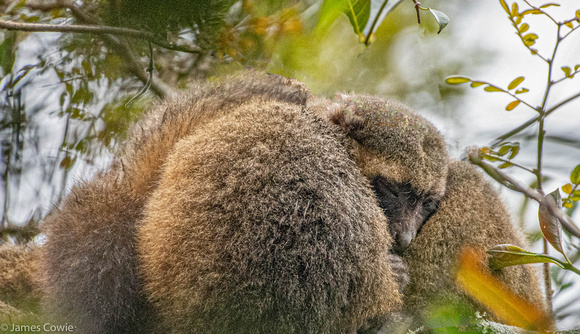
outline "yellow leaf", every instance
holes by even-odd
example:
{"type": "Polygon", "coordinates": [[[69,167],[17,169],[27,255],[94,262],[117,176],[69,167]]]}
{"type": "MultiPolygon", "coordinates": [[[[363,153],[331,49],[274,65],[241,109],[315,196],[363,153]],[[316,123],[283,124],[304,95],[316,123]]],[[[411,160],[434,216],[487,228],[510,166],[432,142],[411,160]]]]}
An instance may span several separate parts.
{"type": "Polygon", "coordinates": [[[514,89],[520,84],[524,81],[525,78],[522,76],[520,76],[512,81],[508,86],[508,90],[510,90],[514,89]]]}
{"type": "Polygon", "coordinates": [[[564,205],[563,206],[568,209],[572,208],[573,204],[570,202],[566,202],[562,204],[564,205]]]}
{"type": "Polygon", "coordinates": [[[447,84],[454,85],[462,84],[464,83],[471,82],[471,79],[466,77],[457,76],[453,76],[445,79],[445,81],[447,84]]]}
{"type": "Polygon", "coordinates": [[[510,13],[507,3],[506,4],[505,0],[499,0],[501,5],[508,15],[510,15],[510,13]]]}
{"type": "Polygon", "coordinates": [[[484,82],[474,81],[473,81],[470,86],[473,88],[475,88],[485,84],[484,82]]]}
{"type": "Polygon", "coordinates": [[[526,32],[529,28],[529,25],[526,23],[525,23],[521,25],[519,29],[519,32],[522,33],[526,32]]]}
{"type": "Polygon", "coordinates": [[[512,110],[519,105],[520,101],[518,100],[516,100],[512,102],[507,105],[506,108],[507,111],[511,111],[512,110]]]}
{"type": "Polygon", "coordinates": [[[573,28],[573,24],[570,22],[565,22],[564,25],[567,26],[567,27],[572,29],[573,28]]]}
{"type": "Polygon", "coordinates": [[[503,92],[503,90],[495,86],[491,85],[488,86],[483,89],[488,92],[503,92]]]}
{"type": "Polygon", "coordinates": [[[563,186],[561,187],[563,188],[561,188],[564,193],[569,194],[572,192],[572,188],[573,189],[571,184],[567,184],[563,186]]]}
{"type": "Polygon", "coordinates": [[[544,330],[549,329],[550,317],[545,313],[540,305],[536,305],[528,302],[513,291],[503,282],[491,274],[490,270],[482,264],[487,263],[486,256],[471,248],[465,248],[460,251],[459,258],[459,267],[456,276],[456,282],[469,296],[478,301],[497,317],[501,319],[507,324],[527,329],[544,330]]]}

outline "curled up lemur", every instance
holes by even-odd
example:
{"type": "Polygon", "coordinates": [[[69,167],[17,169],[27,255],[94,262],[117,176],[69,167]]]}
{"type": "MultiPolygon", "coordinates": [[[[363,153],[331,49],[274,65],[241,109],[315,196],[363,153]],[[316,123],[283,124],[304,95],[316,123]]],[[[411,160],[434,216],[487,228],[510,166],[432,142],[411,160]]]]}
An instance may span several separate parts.
{"type": "MultiPolygon", "coordinates": [[[[317,98],[296,80],[252,72],[247,72],[194,86],[189,94],[156,106],[131,129],[127,141],[110,168],[89,181],[76,185],[61,205],[50,213],[43,226],[48,240],[42,251],[42,288],[53,317],[75,324],[81,333],[135,333],[140,332],[211,333],[355,333],[359,328],[382,323],[392,312],[401,310],[404,299],[420,308],[422,304],[406,294],[408,280],[413,287],[428,279],[457,295],[453,285],[431,277],[425,268],[407,269],[402,257],[427,219],[437,210],[438,204],[461,207],[462,203],[448,203],[443,196],[447,184],[449,160],[441,134],[427,121],[399,103],[368,96],[338,95],[333,99],[317,98]]],[[[439,223],[430,224],[434,232],[421,231],[419,237],[430,251],[448,253],[429,237],[441,238],[439,223]]],[[[474,242],[482,247],[493,246],[494,238],[483,236],[474,242]]],[[[514,273],[507,281],[517,285],[529,276],[514,273]]],[[[416,254],[409,262],[424,267],[423,260],[416,254]]],[[[461,245],[464,241],[451,235],[450,245],[461,245]]],[[[517,244],[517,235],[508,233],[505,238],[517,244]]],[[[461,221],[454,212],[449,219],[460,225],[461,221]]],[[[475,230],[485,224],[474,217],[475,230]]]]}

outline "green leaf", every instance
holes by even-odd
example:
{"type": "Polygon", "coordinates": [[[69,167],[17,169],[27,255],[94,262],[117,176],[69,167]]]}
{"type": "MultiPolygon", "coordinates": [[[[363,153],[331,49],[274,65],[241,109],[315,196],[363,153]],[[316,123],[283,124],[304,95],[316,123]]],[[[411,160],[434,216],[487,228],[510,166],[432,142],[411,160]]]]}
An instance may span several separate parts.
{"type": "Polygon", "coordinates": [[[561,67],[561,68],[565,74],[566,77],[569,77],[572,71],[570,67],[566,66],[565,66],[561,67]]]}
{"type": "Polygon", "coordinates": [[[477,81],[473,81],[470,86],[473,88],[475,88],[486,84],[487,83],[477,81]]]}
{"type": "Polygon", "coordinates": [[[534,263],[553,263],[563,268],[563,267],[557,260],[545,255],[533,253],[514,245],[508,244],[502,244],[493,247],[487,250],[487,253],[491,255],[489,261],[490,268],[495,270],[510,266],[534,263]]]}
{"type": "Polygon", "coordinates": [[[506,2],[504,1],[506,0],[499,0],[500,3],[503,8],[507,14],[511,16],[511,14],[508,6],[506,2]]]}
{"type": "Polygon", "coordinates": [[[498,155],[500,156],[504,156],[509,152],[511,151],[511,146],[509,145],[504,145],[506,146],[502,146],[498,151],[498,155]]]}
{"type": "Polygon", "coordinates": [[[563,192],[567,194],[571,194],[572,190],[573,189],[572,184],[567,184],[561,187],[561,188],[563,192]]]}
{"type": "Polygon", "coordinates": [[[359,35],[363,35],[364,29],[368,21],[370,16],[371,0],[347,0],[347,7],[344,11],[353,27],[354,32],[359,35]]]}
{"type": "Polygon", "coordinates": [[[447,84],[454,85],[462,84],[464,83],[471,82],[471,79],[466,77],[458,76],[452,76],[447,78],[446,77],[445,81],[447,84]]]}
{"type": "Polygon", "coordinates": [[[508,86],[508,90],[510,90],[514,89],[526,79],[522,76],[520,76],[512,81],[508,86]]]}
{"type": "Polygon", "coordinates": [[[570,176],[570,181],[571,179],[572,184],[580,184],[580,164],[573,169],[573,170],[570,176]]]}
{"type": "Polygon", "coordinates": [[[449,19],[447,15],[440,11],[429,9],[429,10],[436,20],[439,25],[439,29],[437,33],[439,34],[448,24],[449,23],[449,19]]]}
{"type": "MultiPolygon", "coordinates": [[[[541,231],[547,241],[559,252],[563,254],[561,225],[557,217],[551,213],[546,203],[541,203],[539,207],[538,213],[541,231]]],[[[545,195],[544,200],[553,204],[553,207],[559,209],[561,206],[561,200],[559,190],[557,189],[546,196],[545,195]]]]}
{"type": "Polygon", "coordinates": [[[491,92],[503,92],[503,90],[495,86],[491,85],[490,85],[486,87],[485,86],[484,91],[491,92]]]}
{"type": "Polygon", "coordinates": [[[391,12],[400,4],[405,0],[385,0],[383,1],[385,2],[381,1],[379,2],[383,4],[377,15],[372,21],[376,21],[377,23],[372,28],[372,30],[370,30],[365,34],[370,35],[371,35],[375,33],[375,32],[383,21],[386,16],[391,12]]]}
{"type": "Polygon", "coordinates": [[[498,167],[499,169],[503,169],[513,166],[513,164],[509,162],[505,162],[498,167]]]}
{"type": "Polygon", "coordinates": [[[520,94],[524,93],[529,92],[529,89],[525,88],[521,88],[519,89],[514,93],[516,94],[520,94]]]}
{"type": "Polygon", "coordinates": [[[520,33],[520,34],[525,32],[529,29],[529,25],[526,23],[525,23],[521,25],[518,30],[520,33]]]}
{"type": "Polygon", "coordinates": [[[511,153],[509,157],[509,159],[512,159],[516,157],[519,152],[520,149],[519,142],[515,142],[513,146],[511,148],[511,153]]]}

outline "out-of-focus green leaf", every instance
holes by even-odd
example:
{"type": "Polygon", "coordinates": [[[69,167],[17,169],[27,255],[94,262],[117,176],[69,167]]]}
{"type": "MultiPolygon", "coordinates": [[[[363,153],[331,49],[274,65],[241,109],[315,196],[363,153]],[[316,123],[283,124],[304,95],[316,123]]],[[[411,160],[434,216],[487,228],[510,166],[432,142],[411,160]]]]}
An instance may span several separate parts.
{"type": "Polygon", "coordinates": [[[499,169],[503,169],[513,166],[513,164],[509,162],[505,162],[498,167],[499,169]]]}
{"type": "Polygon", "coordinates": [[[534,263],[553,263],[563,268],[563,267],[557,260],[545,255],[533,253],[514,245],[508,244],[502,244],[493,247],[487,250],[487,253],[491,255],[489,262],[490,269],[499,269],[510,266],[534,263]]]}
{"type": "Polygon", "coordinates": [[[488,92],[503,92],[503,90],[495,86],[491,85],[488,86],[483,89],[488,92]]]}
{"type": "Polygon", "coordinates": [[[570,181],[571,179],[572,184],[580,184],[580,164],[573,169],[573,170],[570,176],[570,181]]]}
{"type": "Polygon", "coordinates": [[[442,12],[437,10],[429,9],[431,13],[435,18],[439,26],[438,34],[448,25],[449,21],[449,17],[445,14],[442,12]]]}
{"type": "Polygon", "coordinates": [[[471,79],[466,77],[458,76],[452,76],[445,79],[446,84],[455,85],[471,82],[471,79]]]}
{"type": "MultiPolygon", "coordinates": [[[[550,212],[547,204],[541,203],[539,207],[538,213],[541,230],[546,240],[560,253],[564,254],[562,243],[562,232],[560,223],[557,217],[550,212]]],[[[561,198],[558,188],[556,190],[545,196],[544,200],[553,204],[554,208],[561,208],[561,198]]]]}
{"type": "Polygon", "coordinates": [[[349,19],[355,33],[361,36],[367,23],[370,16],[371,2],[370,0],[347,0],[347,8],[345,9],[345,13],[349,19]]]}
{"type": "Polygon", "coordinates": [[[520,76],[512,81],[508,86],[508,90],[510,90],[514,89],[526,79],[522,76],[520,76]]]}

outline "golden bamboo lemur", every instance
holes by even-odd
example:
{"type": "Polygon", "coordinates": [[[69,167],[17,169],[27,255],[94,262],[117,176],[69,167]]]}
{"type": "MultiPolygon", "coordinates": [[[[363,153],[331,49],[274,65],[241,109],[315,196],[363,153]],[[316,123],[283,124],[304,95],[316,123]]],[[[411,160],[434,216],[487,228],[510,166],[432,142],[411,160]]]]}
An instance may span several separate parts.
{"type": "MultiPolygon", "coordinates": [[[[451,318],[440,317],[433,320],[433,312],[441,305],[453,306],[455,311],[466,317],[473,316],[475,311],[486,312],[490,320],[503,321],[495,311],[475,302],[457,285],[455,275],[457,270],[459,253],[467,246],[481,256],[481,269],[492,273],[517,295],[540,309],[544,309],[544,301],[538,285],[538,280],[530,265],[515,266],[493,271],[488,270],[486,250],[498,244],[514,244],[525,248],[525,243],[520,231],[512,224],[510,216],[496,191],[473,166],[466,162],[455,161],[450,163],[449,167],[446,192],[441,201],[440,208],[423,226],[421,232],[406,251],[404,257],[409,268],[410,282],[404,292],[404,310],[415,317],[415,323],[420,325],[430,321],[432,326],[444,326],[456,325],[451,318]]],[[[552,320],[546,318],[544,328],[551,327],[552,320]]]]}
{"type": "Polygon", "coordinates": [[[129,139],[110,169],[88,182],[76,185],[61,206],[48,216],[43,227],[49,239],[43,250],[46,302],[63,318],[87,333],[112,333],[143,331],[154,314],[167,332],[277,332],[328,333],[353,331],[370,319],[378,321],[400,306],[399,285],[403,285],[407,274],[401,259],[391,253],[389,229],[403,249],[429,212],[445,188],[447,157],[442,137],[432,125],[400,104],[371,97],[338,95],[333,101],[311,96],[301,83],[280,77],[248,72],[212,83],[199,84],[181,98],[158,105],[130,131],[129,139]]]}

